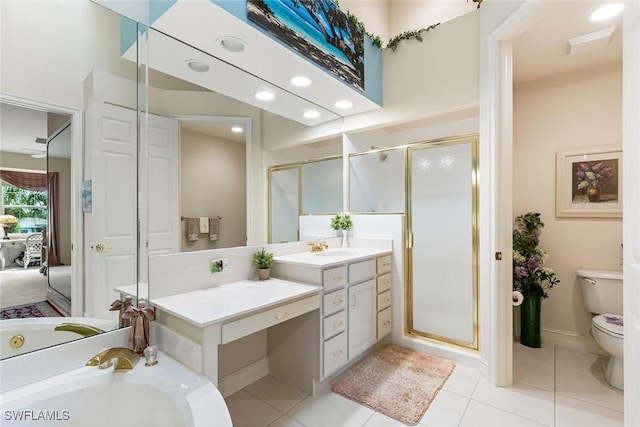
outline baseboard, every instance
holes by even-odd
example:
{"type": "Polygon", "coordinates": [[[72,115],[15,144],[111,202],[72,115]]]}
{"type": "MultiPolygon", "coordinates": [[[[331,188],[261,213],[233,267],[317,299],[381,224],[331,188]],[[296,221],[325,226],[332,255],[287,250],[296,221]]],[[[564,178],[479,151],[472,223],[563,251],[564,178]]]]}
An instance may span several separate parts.
{"type": "Polygon", "coordinates": [[[223,397],[227,397],[269,374],[269,368],[268,357],[265,357],[233,373],[226,376],[218,381],[218,388],[223,397]]]}
{"type": "Polygon", "coordinates": [[[586,336],[582,335],[578,335],[570,332],[552,329],[550,328],[542,328],[541,335],[543,344],[551,344],[571,349],[605,355],[607,354],[597,343],[591,335],[586,336]]]}

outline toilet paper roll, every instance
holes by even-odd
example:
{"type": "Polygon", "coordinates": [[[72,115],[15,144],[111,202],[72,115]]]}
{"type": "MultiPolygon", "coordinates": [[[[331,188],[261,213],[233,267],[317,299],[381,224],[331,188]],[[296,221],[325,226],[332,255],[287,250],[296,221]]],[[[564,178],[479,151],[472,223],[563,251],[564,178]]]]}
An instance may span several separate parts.
{"type": "Polygon", "coordinates": [[[514,306],[518,306],[522,304],[524,298],[521,292],[517,291],[513,291],[512,296],[513,307],[514,306]]]}

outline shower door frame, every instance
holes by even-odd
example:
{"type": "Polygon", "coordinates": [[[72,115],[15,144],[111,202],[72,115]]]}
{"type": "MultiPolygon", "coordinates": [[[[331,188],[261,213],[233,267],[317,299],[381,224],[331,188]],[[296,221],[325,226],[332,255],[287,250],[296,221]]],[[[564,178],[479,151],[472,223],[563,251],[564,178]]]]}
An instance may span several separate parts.
{"type": "Polygon", "coordinates": [[[479,231],[478,223],[479,215],[479,187],[478,183],[479,159],[479,138],[478,133],[473,133],[421,142],[408,145],[406,153],[406,178],[405,190],[406,194],[405,265],[405,334],[411,337],[433,341],[475,351],[479,351],[479,328],[478,324],[479,312],[479,231]],[[413,219],[411,189],[412,173],[411,152],[418,149],[441,147],[471,143],[472,169],[471,173],[472,179],[471,185],[472,209],[471,217],[472,237],[472,298],[473,308],[472,319],[473,337],[472,341],[468,342],[447,337],[423,331],[414,328],[413,303],[413,219]]]}

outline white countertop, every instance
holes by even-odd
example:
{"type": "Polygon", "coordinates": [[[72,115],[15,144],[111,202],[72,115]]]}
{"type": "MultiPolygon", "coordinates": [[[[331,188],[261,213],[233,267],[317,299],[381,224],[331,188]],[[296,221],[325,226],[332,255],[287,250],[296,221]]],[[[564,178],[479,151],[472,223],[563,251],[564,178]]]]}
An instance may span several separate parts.
{"type": "Polygon", "coordinates": [[[391,253],[391,250],[380,248],[346,247],[348,248],[334,248],[318,252],[305,252],[279,256],[274,257],[274,261],[286,264],[294,264],[318,267],[327,267],[348,262],[356,261],[362,259],[374,256],[385,255],[391,253]]]}
{"type": "Polygon", "coordinates": [[[248,280],[236,282],[215,287],[151,300],[150,305],[172,314],[198,327],[203,327],[222,322],[229,319],[270,308],[294,300],[322,292],[322,287],[313,286],[272,278],[268,280],[248,280]]]}
{"type": "Polygon", "coordinates": [[[127,296],[131,296],[136,298],[145,300],[148,299],[148,283],[140,283],[137,285],[130,285],[115,287],[114,290],[119,293],[127,296]]]}

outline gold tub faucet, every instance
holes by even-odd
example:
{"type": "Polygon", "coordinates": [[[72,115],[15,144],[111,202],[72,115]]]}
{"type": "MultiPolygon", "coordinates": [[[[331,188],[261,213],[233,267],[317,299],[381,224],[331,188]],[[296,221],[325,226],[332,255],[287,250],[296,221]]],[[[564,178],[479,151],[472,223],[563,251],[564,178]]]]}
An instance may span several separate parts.
{"type": "Polygon", "coordinates": [[[113,361],[115,358],[115,364],[114,371],[131,370],[139,360],[140,355],[128,348],[124,347],[114,347],[112,348],[108,348],[93,356],[86,364],[86,366],[98,366],[99,369],[106,369],[114,365],[113,361]]]}
{"type": "Polygon", "coordinates": [[[326,242],[322,242],[318,243],[310,243],[309,245],[311,248],[311,252],[321,252],[325,249],[328,249],[328,246],[326,242]]]}

